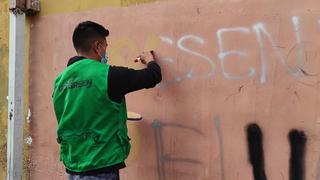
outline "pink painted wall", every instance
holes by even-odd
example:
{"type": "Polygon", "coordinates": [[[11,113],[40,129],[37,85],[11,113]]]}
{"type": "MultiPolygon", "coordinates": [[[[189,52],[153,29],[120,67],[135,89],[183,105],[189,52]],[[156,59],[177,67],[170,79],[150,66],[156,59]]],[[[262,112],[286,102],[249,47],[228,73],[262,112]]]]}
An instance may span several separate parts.
{"type": "Polygon", "coordinates": [[[249,161],[245,127],[254,121],[262,129],[266,175],[270,180],[289,179],[289,168],[290,148],[287,136],[291,129],[299,129],[307,135],[305,165],[306,180],[320,179],[319,144],[320,116],[319,106],[320,38],[320,2],[315,0],[287,0],[283,1],[269,0],[218,0],[214,1],[202,0],[171,0],[126,7],[105,8],[84,12],[59,14],[36,17],[31,20],[30,67],[30,106],[32,113],[31,130],[33,141],[31,151],[32,155],[31,179],[65,179],[65,174],[59,158],[55,132],[56,124],[51,98],[54,77],[65,67],[69,57],[75,55],[72,45],[71,38],[74,27],[80,22],[86,20],[96,21],[108,27],[111,33],[108,39],[111,64],[140,68],[131,61],[143,50],[154,49],[160,57],[160,62],[163,72],[163,81],[156,89],[144,90],[128,95],[128,110],[141,113],[144,118],[142,122],[128,122],[133,150],[127,162],[128,167],[120,172],[122,179],[138,180],[223,180],[254,179],[249,161]]]}

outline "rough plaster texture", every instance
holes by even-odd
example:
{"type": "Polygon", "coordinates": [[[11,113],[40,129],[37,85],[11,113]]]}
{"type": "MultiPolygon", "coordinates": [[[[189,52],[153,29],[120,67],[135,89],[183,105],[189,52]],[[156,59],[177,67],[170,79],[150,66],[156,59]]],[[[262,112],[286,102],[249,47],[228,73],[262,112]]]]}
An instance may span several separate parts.
{"type": "Polygon", "coordinates": [[[82,12],[72,11],[42,12],[43,16],[31,19],[31,37],[29,79],[30,104],[32,111],[31,131],[33,139],[31,150],[31,179],[65,179],[64,168],[59,161],[59,154],[55,131],[56,125],[51,99],[54,77],[63,70],[69,57],[75,55],[71,41],[72,30],[81,21],[90,19],[108,27],[112,33],[108,39],[111,64],[141,68],[131,61],[141,50],[154,49],[161,59],[160,63],[163,70],[163,81],[156,89],[139,91],[128,96],[128,109],[142,114],[144,118],[142,122],[128,122],[132,141],[132,151],[127,163],[128,167],[121,171],[122,179],[157,180],[218,179],[222,180],[253,179],[252,168],[249,164],[245,128],[251,122],[258,122],[264,136],[265,169],[268,180],[288,179],[289,159],[290,151],[287,137],[290,130],[294,128],[304,131],[308,138],[306,150],[306,180],[319,179],[319,145],[320,112],[318,108],[320,100],[319,92],[320,18],[319,1],[313,0],[302,1],[298,0],[285,1],[269,0],[256,1],[252,0],[188,0],[172,0],[122,7],[108,7],[82,12]]]}

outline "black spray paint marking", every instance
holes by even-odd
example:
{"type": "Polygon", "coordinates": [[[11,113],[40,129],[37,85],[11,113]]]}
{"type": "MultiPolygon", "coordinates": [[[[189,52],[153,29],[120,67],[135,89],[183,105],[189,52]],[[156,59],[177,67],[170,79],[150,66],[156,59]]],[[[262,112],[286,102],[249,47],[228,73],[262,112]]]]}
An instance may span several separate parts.
{"type": "Polygon", "coordinates": [[[189,163],[197,165],[203,165],[203,163],[197,160],[189,158],[175,158],[170,156],[170,154],[164,152],[163,138],[162,135],[162,129],[168,127],[184,129],[191,131],[192,131],[197,134],[204,136],[202,132],[197,129],[179,124],[173,123],[162,123],[158,120],[154,120],[152,124],[152,126],[155,130],[156,151],[157,157],[157,163],[158,179],[161,180],[166,180],[165,163],[166,162],[172,162],[189,163]]]}
{"type": "Polygon", "coordinates": [[[225,179],[224,174],[224,156],[223,143],[223,139],[221,131],[220,122],[220,117],[216,117],[214,120],[214,124],[216,131],[217,138],[219,145],[220,164],[220,180],[224,180],[225,179]]]}
{"type": "Polygon", "coordinates": [[[267,178],[265,174],[264,166],[264,162],[263,141],[262,133],[259,126],[256,124],[249,124],[247,127],[247,137],[249,153],[249,159],[251,164],[253,168],[254,178],[256,180],[267,180],[267,178]]]}
{"type": "Polygon", "coordinates": [[[303,180],[305,175],[304,168],[305,151],[305,147],[307,139],[303,131],[299,131],[299,130],[294,129],[290,131],[288,136],[290,143],[291,152],[290,157],[290,166],[289,170],[290,180],[303,180]]]}

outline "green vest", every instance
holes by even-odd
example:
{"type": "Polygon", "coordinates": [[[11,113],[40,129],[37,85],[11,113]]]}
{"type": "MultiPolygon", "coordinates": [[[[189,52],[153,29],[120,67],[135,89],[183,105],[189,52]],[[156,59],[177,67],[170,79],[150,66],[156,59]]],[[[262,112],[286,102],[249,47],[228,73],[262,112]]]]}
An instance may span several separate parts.
{"type": "Polygon", "coordinates": [[[124,98],[120,104],[110,100],[108,96],[108,82],[109,65],[88,59],[84,59],[74,63],[65,69],[62,73],[58,75],[54,82],[54,92],[53,99],[54,109],[58,123],[57,136],[57,140],[60,145],[60,161],[62,161],[67,169],[76,172],[80,172],[102,168],[114,165],[123,162],[128,156],[130,149],[129,137],[127,135],[127,124],[126,126],[127,114],[125,100],[124,98]]]}

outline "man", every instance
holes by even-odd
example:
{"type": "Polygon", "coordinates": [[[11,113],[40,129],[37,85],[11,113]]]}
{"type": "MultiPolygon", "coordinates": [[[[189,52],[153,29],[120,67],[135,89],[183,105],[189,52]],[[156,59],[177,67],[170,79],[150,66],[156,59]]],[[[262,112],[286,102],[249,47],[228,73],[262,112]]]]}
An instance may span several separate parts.
{"type": "Polygon", "coordinates": [[[69,180],[85,180],[89,179],[102,180],[119,180],[119,169],[125,168],[125,162],[130,150],[130,139],[127,135],[127,124],[126,126],[127,114],[125,96],[128,93],[145,88],[151,88],[161,81],[161,70],[155,59],[153,52],[144,53],[138,56],[135,62],[140,62],[146,65],[146,69],[136,70],[123,67],[111,66],[107,64],[106,49],[108,45],[106,38],[109,34],[109,31],[99,24],[90,21],[86,21],[79,24],[75,29],[73,35],[73,44],[78,56],[71,58],[69,61],[66,69],[55,78],[54,85],[53,104],[58,123],[57,134],[57,140],[60,145],[60,160],[64,163],[69,180]]]}

